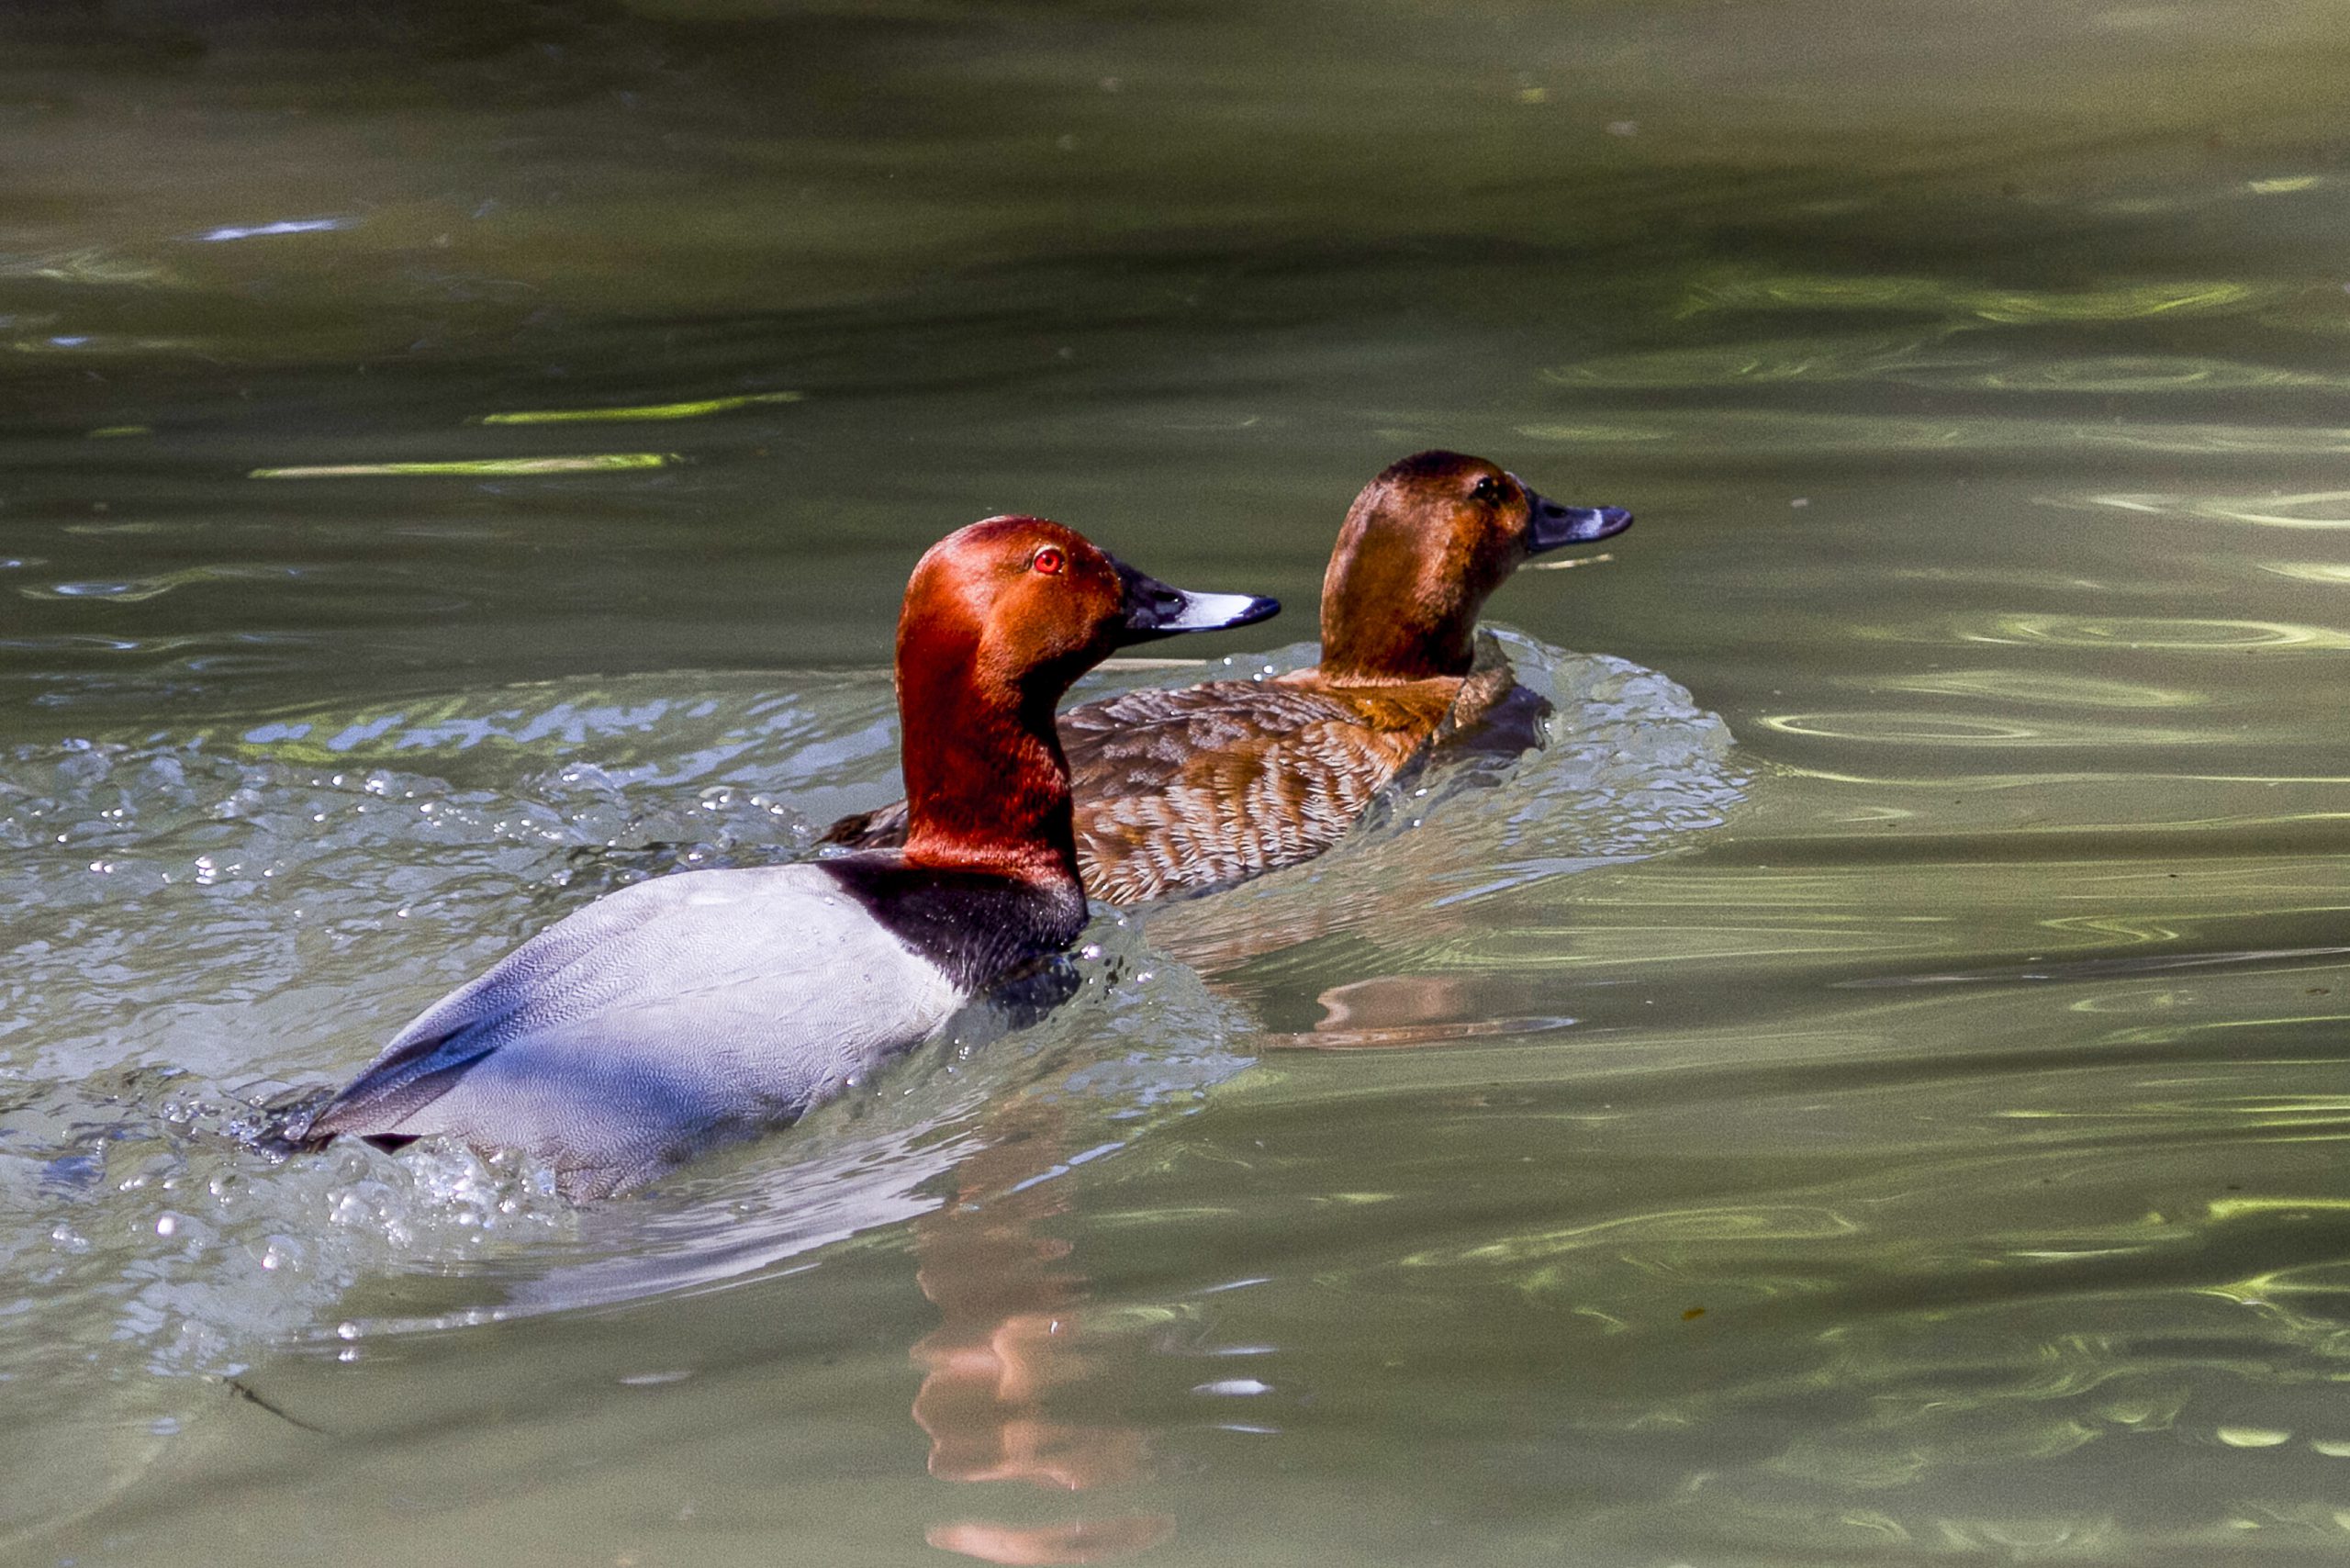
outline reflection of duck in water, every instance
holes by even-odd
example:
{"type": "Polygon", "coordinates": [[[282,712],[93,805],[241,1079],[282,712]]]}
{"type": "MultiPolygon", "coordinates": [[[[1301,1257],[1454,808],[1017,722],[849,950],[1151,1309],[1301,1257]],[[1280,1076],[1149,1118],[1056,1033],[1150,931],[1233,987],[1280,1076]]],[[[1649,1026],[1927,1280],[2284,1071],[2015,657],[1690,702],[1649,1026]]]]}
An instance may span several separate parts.
{"type": "MultiPolygon", "coordinates": [[[[1322,663],[1273,679],[1137,690],[1071,709],[1058,722],[1072,776],[1079,858],[1088,892],[1111,903],[1129,903],[1238,880],[1317,856],[1343,837],[1380,793],[1443,735],[1505,721],[1516,687],[1508,668],[1472,672],[1474,626],[1485,599],[1529,555],[1614,536],[1632,522],[1626,510],[1559,506],[1483,459],[1433,450],[1394,463],[1361,491],[1348,512],[1326,574],[1321,611],[1322,663]]],[[[836,823],[827,840],[862,846],[901,841],[902,805],[836,823]]]]}
{"type": "MultiPolygon", "coordinates": [[[[1062,1211],[1064,1184],[1046,1180],[1064,1151],[1060,1112],[1048,1096],[1003,1102],[989,1117],[990,1142],[959,1165],[951,1199],[912,1224],[920,1288],[940,1309],[941,1324],[911,1351],[924,1374],[912,1414],[931,1438],[930,1472],[946,1482],[1024,1482],[1054,1491],[1088,1492],[1139,1480],[1149,1473],[1145,1431],[1135,1426],[1074,1419],[1055,1410],[1056,1395],[1068,1385],[1103,1381],[1082,1322],[1091,1291],[1083,1273],[1068,1264],[1069,1244],[1044,1229],[1062,1211]]],[[[1161,1512],[1094,1506],[1046,1523],[964,1516],[934,1524],[926,1533],[931,1545],[991,1562],[1036,1565],[1108,1562],[1136,1554],[1169,1538],[1175,1522],[1161,1512]]]]}
{"type": "Polygon", "coordinates": [[[1038,519],[991,518],[954,533],[922,557],[910,582],[899,627],[897,669],[912,825],[905,846],[811,864],[681,873],[625,888],[566,917],[428,1010],[307,1124],[306,1138],[359,1135],[391,1147],[439,1133],[479,1146],[518,1148],[554,1164],[567,1195],[593,1198],[641,1182],[718,1142],[792,1120],[887,1058],[925,1038],[976,993],[1074,939],[1087,919],[1071,838],[1068,774],[1052,738],[1052,708],[1072,680],[1115,647],[1178,632],[1249,624],[1279,608],[1268,599],[1181,593],[1123,566],[1072,531],[1038,519]]]}

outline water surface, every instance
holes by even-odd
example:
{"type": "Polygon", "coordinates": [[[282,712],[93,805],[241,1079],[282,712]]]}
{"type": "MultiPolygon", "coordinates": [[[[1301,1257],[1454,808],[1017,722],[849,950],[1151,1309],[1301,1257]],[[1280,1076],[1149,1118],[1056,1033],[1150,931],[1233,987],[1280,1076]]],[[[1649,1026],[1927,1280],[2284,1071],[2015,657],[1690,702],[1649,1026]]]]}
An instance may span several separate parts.
{"type": "Polygon", "coordinates": [[[1251,1562],[1693,1563],[2336,1561],[2350,1551],[2350,1195],[2332,1150],[2348,1129],[2350,387],[2344,37],[2328,6],[1646,4],[1035,8],[924,4],[382,8],[363,19],[245,7],[28,8],[0,29],[0,1556],[30,1563],[313,1562],[331,1553],[527,1562],[1251,1562]],[[442,1150],[263,1158],[254,1103],[351,1072],[412,1012],[565,911],[634,877],[797,857],[829,818],[893,790],[889,634],[910,561],[956,524],[1012,507],[1062,517],[1169,580],[1282,595],[1290,616],[1087,689],[1293,664],[1342,509],[1384,462],[1435,443],[1489,454],[1558,498],[1639,512],[1601,560],[1524,575],[1494,600],[1502,644],[1554,706],[1543,752],[1432,771],[1324,863],[1090,929],[1073,1003],[1033,1029],[984,1014],[805,1126],[601,1208],[571,1210],[528,1167],[442,1150]]]}

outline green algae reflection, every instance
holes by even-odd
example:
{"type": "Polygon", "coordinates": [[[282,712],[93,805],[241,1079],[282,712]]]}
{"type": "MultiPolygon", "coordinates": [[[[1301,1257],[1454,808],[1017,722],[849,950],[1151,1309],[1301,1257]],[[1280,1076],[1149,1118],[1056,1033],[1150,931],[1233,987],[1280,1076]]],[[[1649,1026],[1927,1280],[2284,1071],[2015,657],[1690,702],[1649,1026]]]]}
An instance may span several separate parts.
{"type": "Polygon", "coordinates": [[[805,395],[798,391],[776,391],[662,404],[609,408],[506,411],[479,416],[477,422],[486,425],[534,425],[565,423],[656,421],[689,419],[729,412],[754,406],[803,401],[805,395]]]}
{"type": "Polygon", "coordinates": [[[258,479],[398,476],[524,476],[575,473],[627,471],[658,468],[680,460],[675,454],[637,453],[565,456],[265,467],[253,470],[247,476],[258,479]]]}

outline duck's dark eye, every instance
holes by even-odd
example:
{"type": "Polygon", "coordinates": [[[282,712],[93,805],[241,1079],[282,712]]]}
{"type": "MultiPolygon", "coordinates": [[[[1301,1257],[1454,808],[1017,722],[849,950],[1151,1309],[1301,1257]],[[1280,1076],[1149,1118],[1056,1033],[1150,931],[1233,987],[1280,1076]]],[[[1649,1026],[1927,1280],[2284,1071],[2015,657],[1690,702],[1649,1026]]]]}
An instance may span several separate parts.
{"type": "Polygon", "coordinates": [[[1046,545],[1037,550],[1032,557],[1031,569],[1044,575],[1060,575],[1065,569],[1068,561],[1065,552],[1057,546],[1046,545]]]}
{"type": "Polygon", "coordinates": [[[1488,505],[1503,498],[1504,491],[1500,481],[1491,476],[1480,477],[1471,493],[1471,498],[1488,505]]]}

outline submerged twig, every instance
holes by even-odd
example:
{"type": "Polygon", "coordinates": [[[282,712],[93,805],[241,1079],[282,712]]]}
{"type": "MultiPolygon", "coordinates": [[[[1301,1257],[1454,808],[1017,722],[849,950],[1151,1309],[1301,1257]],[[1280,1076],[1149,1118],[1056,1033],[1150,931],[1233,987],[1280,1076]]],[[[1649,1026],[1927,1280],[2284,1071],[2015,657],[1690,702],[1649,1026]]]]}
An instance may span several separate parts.
{"type": "Polygon", "coordinates": [[[236,1396],[304,1430],[319,1435],[332,1435],[323,1428],[293,1416],[281,1406],[262,1395],[241,1379],[231,1377],[225,1379],[227,1385],[236,1396]]]}

